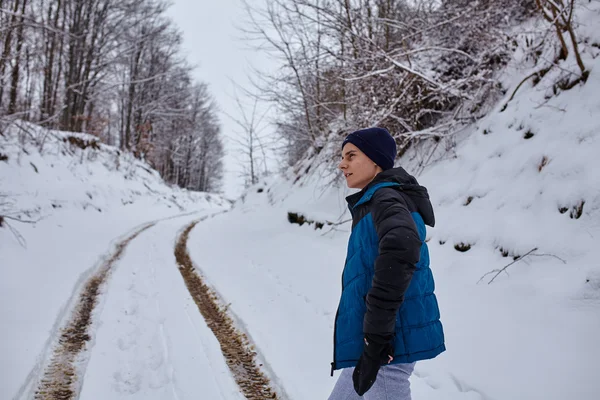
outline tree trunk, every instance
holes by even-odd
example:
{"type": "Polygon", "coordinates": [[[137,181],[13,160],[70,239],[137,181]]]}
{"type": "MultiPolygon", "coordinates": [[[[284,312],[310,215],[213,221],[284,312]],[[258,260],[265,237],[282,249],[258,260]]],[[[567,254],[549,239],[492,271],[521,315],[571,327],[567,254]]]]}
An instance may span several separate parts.
{"type": "Polygon", "coordinates": [[[20,4],[20,0],[14,0],[14,6],[12,10],[12,15],[10,19],[10,25],[4,41],[4,47],[2,55],[0,58],[0,108],[1,110],[3,100],[4,82],[7,67],[6,67],[12,57],[11,52],[11,47],[13,32],[16,26],[17,14],[20,4]]]}
{"type": "Polygon", "coordinates": [[[131,133],[132,117],[133,107],[135,99],[136,87],[136,80],[138,79],[139,63],[143,49],[143,44],[141,41],[138,45],[136,53],[133,60],[133,64],[130,71],[130,80],[128,92],[127,109],[125,117],[125,148],[129,150],[131,147],[131,133]]]}
{"type": "Polygon", "coordinates": [[[8,114],[12,114],[16,113],[17,109],[18,93],[18,88],[20,73],[20,69],[21,55],[23,44],[23,40],[24,18],[27,4],[27,0],[24,0],[22,4],[21,13],[21,17],[17,33],[17,40],[15,56],[15,64],[12,71],[12,76],[10,96],[10,100],[8,108],[8,114]]]}
{"type": "Polygon", "coordinates": [[[353,24],[350,11],[350,4],[349,0],[345,0],[346,23],[347,25],[346,27],[349,33],[350,39],[353,49],[353,53],[354,59],[358,59],[358,49],[356,43],[356,39],[354,33],[353,24]]]}
{"type": "MultiPolygon", "coordinates": [[[[48,31],[43,33],[47,35],[45,42],[45,61],[43,79],[43,83],[42,98],[40,104],[40,117],[41,121],[47,121],[54,113],[54,104],[53,99],[55,98],[56,84],[54,81],[55,55],[58,55],[60,63],[60,54],[62,47],[57,51],[57,33],[52,31],[48,31]]],[[[56,9],[53,16],[52,1],[49,4],[47,19],[48,23],[55,29],[60,29],[58,23],[62,6],[62,0],[56,0],[56,9]]],[[[46,123],[46,125],[51,125],[46,123]]]]}

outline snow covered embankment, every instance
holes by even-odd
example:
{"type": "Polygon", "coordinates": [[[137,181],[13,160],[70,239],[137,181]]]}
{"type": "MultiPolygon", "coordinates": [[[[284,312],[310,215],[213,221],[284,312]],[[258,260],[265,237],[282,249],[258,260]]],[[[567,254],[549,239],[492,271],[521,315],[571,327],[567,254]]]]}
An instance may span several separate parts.
{"type": "Polygon", "coordinates": [[[103,263],[101,255],[127,233],[144,223],[187,213],[210,209],[217,210],[228,208],[228,202],[217,195],[191,192],[167,186],[148,165],[110,146],[96,143],[93,136],[45,130],[31,124],[22,124],[22,129],[12,126],[0,134],[0,215],[35,223],[22,223],[6,217],[0,232],[0,316],[4,327],[0,336],[1,369],[3,373],[0,397],[9,398],[24,391],[26,382],[32,382],[45,358],[50,356],[49,344],[71,310],[74,297],[87,277],[92,275],[103,263]]]}
{"type": "MultiPolygon", "coordinates": [[[[441,160],[422,169],[418,162],[423,158],[418,146],[396,163],[417,174],[420,182],[428,188],[436,213],[436,227],[428,231],[428,241],[448,350],[436,359],[418,363],[412,381],[413,397],[433,400],[496,399],[527,400],[597,399],[600,388],[596,365],[600,355],[600,267],[600,169],[597,165],[600,148],[600,38],[594,27],[598,25],[599,2],[588,4],[578,12],[580,47],[585,65],[591,71],[586,82],[564,91],[554,85],[567,69],[578,71],[572,57],[552,69],[535,86],[528,80],[509,101],[518,83],[540,66],[525,62],[519,49],[502,79],[507,94],[489,114],[456,138],[456,146],[441,160]],[[508,267],[491,282],[496,272],[508,267]]],[[[327,376],[332,354],[333,322],[340,289],[340,279],[350,225],[346,223],[315,230],[313,225],[290,224],[286,219],[290,211],[321,221],[339,221],[349,219],[343,199],[348,191],[331,185],[330,167],[317,167],[313,158],[297,169],[310,172],[298,180],[293,174],[254,186],[231,212],[198,226],[190,236],[190,254],[247,330],[292,399],[326,398],[335,381],[327,376]]],[[[340,145],[333,144],[321,152],[322,162],[330,162],[340,145]]],[[[534,31],[524,26],[523,47],[534,31]]]]}

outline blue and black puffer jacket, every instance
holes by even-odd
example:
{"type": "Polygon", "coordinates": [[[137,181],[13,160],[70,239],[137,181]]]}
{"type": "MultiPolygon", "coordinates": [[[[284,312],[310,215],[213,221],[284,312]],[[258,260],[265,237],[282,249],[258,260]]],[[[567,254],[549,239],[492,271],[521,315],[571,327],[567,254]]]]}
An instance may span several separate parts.
{"type": "Polygon", "coordinates": [[[444,337],[437,300],[434,294],[434,279],[430,268],[425,225],[434,226],[435,222],[433,211],[426,188],[419,185],[414,177],[401,168],[394,168],[378,174],[372,182],[359,192],[347,198],[353,221],[344,270],[342,276],[342,294],[335,320],[334,339],[334,358],[332,370],[355,366],[362,353],[365,334],[393,335],[395,353],[393,363],[406,363],[433,358],[445,350],[444,337]]]}

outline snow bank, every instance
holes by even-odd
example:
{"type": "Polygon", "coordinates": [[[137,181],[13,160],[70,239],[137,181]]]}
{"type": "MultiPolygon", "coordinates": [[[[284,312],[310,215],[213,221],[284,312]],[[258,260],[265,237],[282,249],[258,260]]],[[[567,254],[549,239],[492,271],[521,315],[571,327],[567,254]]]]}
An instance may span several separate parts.
{"type": "MultiPolygon", "coordinates": [[[[572,59],[556,67],[536,86],[527,81],[509,103],[514,87],[537,66],[531,64],[523,71],[523,52],[518,51],[502,79],[508,93],[487,116],[463,132],[445,158],[422,169],[418,146],[398,162],[428,187],[437,217],[436,227],[427,234],[448,351],[433,360],[418,363],[412,382],[414,399],[502,399],[521,400],[573,398],[595,400],[600,389],[597,372],[600,301],[600,170],[597,166],[597,155],[600,150],[600,57],[600,38],[590,27],[598,25],[597,2],[578,14],[583,61],[591,72],[586,84],[549,96],[556,78],[572,66],[572,59]],[[488,274],[508,266],[505,272],[488,274]]],[[[326,399],[335,381],[328,375],[332,354],[333,321],[340,292],[340,279],[350,227],[344,198],[349,191],[336,185],[332,154],[337,154],[339,144],[331,143],[317,156],[309,157],[283,176],[252,187],[231,212],[198,225],[190,239],[192,257],[254,340],[271,373],[293,399],[326,399]],[[287,217],[290,211],[318,220],[339,223],[318,229],[313,225],[289,224],[287,217]]]]}
{"type": "Polygon", "coordinates": [[[0,230],[0,318],[3,328],[0,337],[1,371],[0,398],[11,398],[24,390],[36,377],[50,344],[81,284],[101,263],[113,244],[142,223],[185,213],[192,213],[209,208],[222,209],[230,204],[220,196],[207,193],[197,193],[167,186],[155,171],[146,164],[110,146],[96,143],[94,136],[46,130],[31,124],[20,123],[4,130],[0,138],[0,153],[5,160],[0,162],[0,214],[27,221],[38,221],[34,224],[22,223],[7,218],[0,230]]]}

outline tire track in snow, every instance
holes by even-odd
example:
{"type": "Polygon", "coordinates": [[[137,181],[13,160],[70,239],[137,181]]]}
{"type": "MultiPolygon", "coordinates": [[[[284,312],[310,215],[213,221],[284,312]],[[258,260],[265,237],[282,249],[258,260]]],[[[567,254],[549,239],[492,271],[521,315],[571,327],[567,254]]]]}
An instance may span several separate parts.
{"type": "MultiPolygon", "coordinates": [[[[167,336],[165,330],[164,320],[162,317],[163,314],[160,307],[160,303],[157,297],[155,297],[154,302],[157,313],[157,315],[161,316],[161,321],[159,325],[159,332],[161,341],[162,349],[162,353],[164,358],[168,364],[168,368],[167,372],[168,376],[170,382],[175,382],[174,369],[171,360],[171,356],[167,340],[167,336]]],[[[150,263],[151,267],[151,274],[152,284],[155,285],[156,283],[156,268],[154,264],[150,263]]],[[[180,400],[176,390],[175,386],[171,386],[172,391],[173,399],[180,400]]]]}
{"type": "Polygon", "coordinates": [[[187,250],[187,242],[190,232],[199,221],[195,221],[187,226],[177,240],[175,248],[175,256],[178,264],[179,270],[192,297],[208,326],[212,330],[220,345],[228,366],[243,395],[248,399],[254,400],[279,399],[277,393],[272,389],[270,381],[259,368],[256,363],[256,356],[246,335],[237,330],[232,319],[227,313],[227,309],[219,304],[216,294],[205,284],[195,268],[187,250]]]}
{"type": "MultiPolygon", "coordinates": [[[[165,330],[164,317],[162,317],[163,313],[162,314],[159,301],[156,297],[154,300],[157,313],[161,317],[161,321],[159,325],[159,333],[161,342],[162,350],[162,354],[164,359],[168,365],[167,370],[168,377],[170,382],[175,382],[174,369],[171,360],[171,356],[167,340],[167,336],[165,330]]],[[[173,399],[180,400],[174,385],[172,385],[172,391],[173,399]]]]}
{"type": "Polygon", "coordinates": [[[121,258],[127,245],[141,233],[155,225],[156,221],[145,225],[117,244],[115,250],[102,265],[96,273],[89,278],[85,284],[69,320],[64,328],[60,332],[57,345],[54,349],[48,365],[45,369],[34,396],[34,400],[68,400],[77,396],[80,389],[77,373],[77,365],[78,357],[84,349],[86,344],[90,339],[90,330],[92,323],[92,315],[94,308],[98,302],[99,289],[104,283],[114,263],[121,258]]]}

